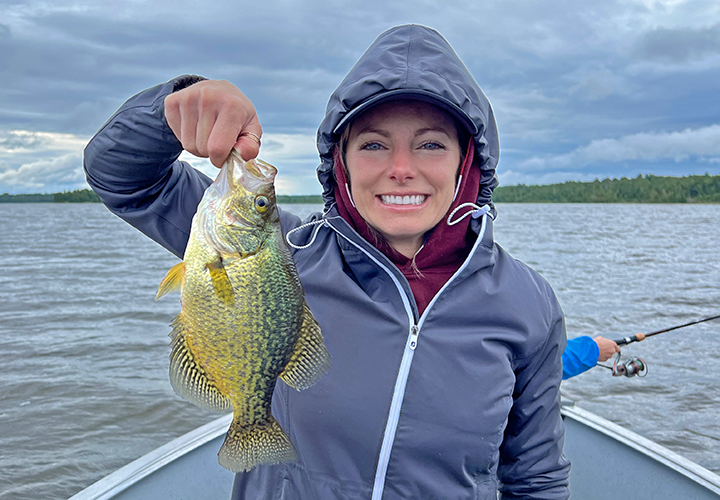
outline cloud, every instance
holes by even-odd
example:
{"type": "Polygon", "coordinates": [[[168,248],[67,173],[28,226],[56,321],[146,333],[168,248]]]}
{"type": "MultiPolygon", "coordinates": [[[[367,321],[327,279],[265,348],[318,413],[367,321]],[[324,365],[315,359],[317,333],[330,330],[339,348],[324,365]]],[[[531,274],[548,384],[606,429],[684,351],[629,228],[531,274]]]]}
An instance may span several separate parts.
{"type": "Polygon", "coordinates": [[[24,164],[15,170],[11,168],[0,173],[0,192],[48,192],[47,186],[53,186],[52,191],[59,191],[76,189],[87,186],[82,168],[82,155],[75,153],[70,153],[48,160],[41,160],[24,164]]]}
{"type": "MultiPolygon", "coordinates": [[[[720,79],[720,11],[715,0],[566,0],[486,2],[455,0],[438,9],[437,0],[420,0],[410,3],[339,0],[331,5],[322,0],[274,3],[252,2],[241,5],[224,0],[202,4],[189,0],[130,0],[126,2],[101,2],[8,0],[4,3],[0,29],[0,80],[0,130],[71,134],[80,142],[94,133],[121,104],[133,94],[186,72],[228,80],[237,85],[255,104],[265,133],[263,155],[279,166],[278,192],[301,194],[320,192],[314,171],[318,161],[314,146],[314,131],[322,119],[329,95],[377,35],[394,25],[412,22],[433,26],[446,36],[493,103],[500,132],[503,165],[510,163],[512,176],[535,169],[550,176],[552,161],[558,160],[565,175],[586,175],[579,165],[597,165],[598,176],[603,176],[602,162],[640,162],[646,167],[655,155],[672,160],[686,157],[711,166],[717,155],[698,155],[690,145],[660,146],[661,154],[640,143],[654,139],[681,140],[669,134],[652,133],[646,139],[643,131],[689,130],[695,134],[720,122],[718,112],[709,105],[717,99],[717,83],[720,79]],[[271,149],[275,135],[282,147],[276,151],[271,149]]],[[[0,172],[19,169],[24,165],[56,159],[82,148],[60,146],[58,136],[21,136],[0,132],[0,172]]],[[[204,160],[191,159],[192,164],[212,175],[216,170],[204,160]]],[[[677,164],[680,174],[687,164],[677,164]]]]}
{"type": "Polygon", "coordinates": [[[693,28],[687,27],[671,29],[661,27],[643,34],[638,40],[635,53],[640,57],[655,60],[675,62],[683,62],[704,57],[710,55],[717,55],[720,50],[720,23],[713,26],[702,28],[693,28]]]}
{"type": "Polygon", "coordinates": [[[30,153],[42,150],[47,151],[80,151],[85,145],[88,140],[72,134],[53,133],[22,130],[16,130],[4,131],[0,130],[0,154],[9,154],[30,153]]]}
{"type": "Polygon", "coordinates": [[[710,126],[673,132],[641,133],[634,134],[615,139],[601,139],[593,141],[568,153],[555,155],[535,156],[522,162],[521,167],[523,171],[539,171],[549,169],[561,169],[578,168],[583,166],[632,161],[639,161],[643,162],[671,160],[677,162],[682,162],[692,158],[711,159],[720,157],[720,124],[715,124],[710,126]]]}
{"type": "Polygon", "coordinates": [[[88,138],[71,134],[21,130],[0,130],[0,192],[18,193],[39,192],[56,192],[83,188],[87,187],[82,169],[82,152],[88,138]]]}

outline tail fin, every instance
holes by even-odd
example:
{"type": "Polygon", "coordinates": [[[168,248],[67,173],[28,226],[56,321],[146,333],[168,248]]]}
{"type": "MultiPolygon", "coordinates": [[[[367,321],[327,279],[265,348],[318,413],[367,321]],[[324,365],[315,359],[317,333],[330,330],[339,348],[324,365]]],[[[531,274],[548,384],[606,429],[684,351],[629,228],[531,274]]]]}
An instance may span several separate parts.
{"type": "Polygon", "coordinates": [[[224,442],[218,454],[220,465],[233,472],[248,471],[260,464],[274,464],[295,461],[297,457],[294,447],[287,436],[272,415],[269,415],[267,420],[261,421],[249,426],[234,419],[228,431],[224,442]]]}

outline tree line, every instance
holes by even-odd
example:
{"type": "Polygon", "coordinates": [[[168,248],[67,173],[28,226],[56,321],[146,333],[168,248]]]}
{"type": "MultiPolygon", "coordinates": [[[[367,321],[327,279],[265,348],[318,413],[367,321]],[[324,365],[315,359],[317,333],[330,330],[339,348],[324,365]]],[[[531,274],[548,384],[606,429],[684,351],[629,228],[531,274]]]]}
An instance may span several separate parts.
{"type": "Polygon", "coordinates": [[[80,190],[68,191],[60,193],[48,194],[25,194],[11,195],[7,193],[0,194],[0,203],[41,203],[52,202],[61,203],[70,202],[75,203],[100,202],[99,197],[91,190],[85,188],[80,190]]]}
{"type": "MultiPolygon", "coordinates": [[[[720,175],[716,176],[707,174],[682,177],[669,177],[650,175],[629,178],[596,180],[592,182],[580,182],[570,181],[563,183],[547,185],[529,185],[501,186],[496,189],[493,195],[493,201],[500,203],[695,203],[720,203],[720,175]]],[[[6,193],[0,195],[0,202],[54,202],[58,203],[71,202],[100,202],[99,197],[88,188],[66,192],[50,194],[29,194],[11,195],[6,193]]],[[[277,202],[283,204],[301,203],[306,204],[323,204],[321,195],[302,195],[298,196],[278,195],[277,202]]]]}
{"type": "Polygon", "coordinates": [[[494,202],[523,203],[720,203],[720,176],[712,176],[706,174],[683,177],[667,177],[651,175],[640,176],[630,179],[626,178],[597,180],[593,182],[579,182],[569,181],[562,184],[501,186],[496,189],[493,195],[494,202]]]}

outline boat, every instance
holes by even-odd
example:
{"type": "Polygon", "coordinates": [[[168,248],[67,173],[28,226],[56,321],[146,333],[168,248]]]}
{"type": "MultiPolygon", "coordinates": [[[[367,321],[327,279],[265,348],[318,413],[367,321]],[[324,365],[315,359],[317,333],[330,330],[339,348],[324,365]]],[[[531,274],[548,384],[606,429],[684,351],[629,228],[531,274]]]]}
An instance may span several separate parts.
{"type": "MultiPolygon", "coordinates": [[[[583,500],[604,500],[609,497],[620,495],[635,500],[676,500],[681,499],[704,500],[720,500],[720,476],[652,441],[577,406],[571,402],[564,400],[562,410],[566,429],[565,454],[571,460],[570,487],[571,498],[583,500]]],[[[235,475],[221,467],[217,461],[217,454],[233,415],[226,415],[194,430],[149,453],[114,472],[71,497],[69,500],[162,500],[170,498],[177,500],[229,500],[235,475]]]]}

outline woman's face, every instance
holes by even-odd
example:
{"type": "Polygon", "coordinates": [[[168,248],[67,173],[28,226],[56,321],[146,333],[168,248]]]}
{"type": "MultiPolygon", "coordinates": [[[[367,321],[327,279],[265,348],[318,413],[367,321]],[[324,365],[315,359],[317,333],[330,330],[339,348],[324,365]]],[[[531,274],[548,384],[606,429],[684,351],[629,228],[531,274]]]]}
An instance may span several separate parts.
{"type": "Polygon", "coordinates": [[[384,236],[394,249],[408,257],[412,257],[422,245],[425,233],[434,227],[448,211],[453,199],[461,154],[456,126],[451,117],[438,107],[418,101],[397,101],[378,106],[361,115],[351,124],[345,156],[353,200],[358,211],[367,223],[384,236]]]}

